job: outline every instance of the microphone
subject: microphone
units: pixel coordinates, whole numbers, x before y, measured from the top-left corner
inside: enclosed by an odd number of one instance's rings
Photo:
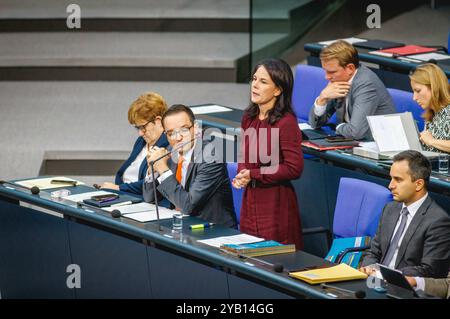
[[[200,134],[197,134],[191,139],[181,144],[177,147],[166,153],[154,160],[149,162],[149,167],[150,167],[153,184],[153,191],[155,204],[155,208],[157,217],[157,221],[159,230],[161,231],[158,200],[157,195],[156,185],[156,181],[154,173],[154,164],[160,160],[165,157],[173,154],[181,149],[185,146],[192,142],[200,136],[201,136],[201,132],[198,133]]]
[[[275,263],[273,266],[274,271],[279,273],[283,272],[284,268],[283,264],[279,263]]]
[[[31,191],[32,194],[35,195],[39,194],[40,192],[40,191],[39,187],[35,186],[31,187],[31,188],[14,183],[8,182],[9,181],[0,180],[0,184],[5,184],[10,185],[16,187],[17,187]]]
[[[364,291],[360,290],[354,291],[342,288],[336,286],[323,283],[322,282],[321,287],[324,289],[330,288],[335,290],[338,291],[346,293],[356,297],[358,299],[363,299],[366,297],[366,293]]]
[[[111,212],[111,216],[114,218],[118,218],[122,216],[122,213],[119,211],[121,210],[115,209],[112,211]]]

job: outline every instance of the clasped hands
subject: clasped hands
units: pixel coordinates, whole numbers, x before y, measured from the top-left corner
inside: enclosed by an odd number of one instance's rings
[[[161,148],[156,146],[151,146],[147,145],[147,160],[148,166],[150,169],[150,164],[153,160],[154,163],[154,170],[160,175],[169,169],[168,163],[169,155],[162,158],[156,162],[154,162],[156,160],[162,156],[168,153],[168,152],[165,148]]]
[[[247,186],[247,185],[251,180],[250,174],[250,170],[246,169],[242,169],[233,179],[232,182],[232,186],[237,189],[241,189],[243,187]]]

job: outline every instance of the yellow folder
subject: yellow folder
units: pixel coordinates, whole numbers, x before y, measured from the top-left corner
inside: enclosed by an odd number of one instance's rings
[[[344,263],[338,265],[327,268],[316,269],[312,270],[295,272],[288,273],[291,277],[305,281],[310,284],[318,284],[328,282],[333,282],[353,280],[360,279],[365,279],[369,276],[361,272]]]

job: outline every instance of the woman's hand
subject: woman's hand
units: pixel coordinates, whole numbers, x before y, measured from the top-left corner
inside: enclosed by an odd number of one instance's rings
[[[233,187],[237,189],[247,186],[247,185],[251,180],[250,174],[250,170],[246,169],[243,169],[236,175],[232,182]]]
[[[421,133],[420,134],[420,141],[429,146],[432,146],[435,140],[430,131],[425,130]]]
[[[106,182],[102,184],[100,188],[103,189],[105,188],[106,189],[120,190],[118,185],[112,183]]]

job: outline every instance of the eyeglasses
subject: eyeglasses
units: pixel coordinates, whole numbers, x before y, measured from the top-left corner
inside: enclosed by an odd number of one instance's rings
[[[165,133],[168,139],[174,140],[177,138],[178,134],[183,137],[185,137],[189,135],[190,133],[190,129],[194,126],[192,125],[189,127],[183,127],[179,129],[167,132],[167,130]]]
[[[143,125],[138,126],[134,126],[137,131],[143,131],[144,134],[146,131],[146,126],[150,123],[154,121],[152,120],[149,121]]]

